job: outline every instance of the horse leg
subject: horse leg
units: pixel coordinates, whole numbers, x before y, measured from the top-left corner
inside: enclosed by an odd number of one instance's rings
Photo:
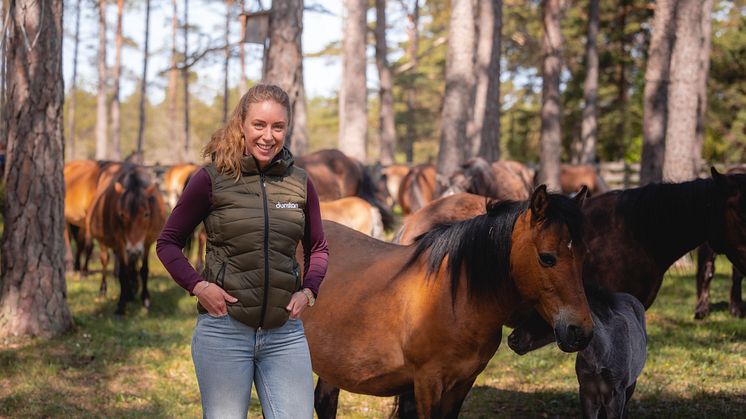
[[[414,385],[415,389],[414,394],[417,407],[418,417],[422,419],[431,418],[440,418],[444,417],[441,404],[443,389],[443,383],[437,376],[433,375],[422,376],[422,374],[415,377],[415,381]]]
[[[149,296],[149,292],[147,287],[149,272],[148,263],[149,249],[148,245],[145,251],[144,251],[141,269],[140,270],[140,276],[143,288],[141,293],[141,297],[142,301],[144,307],[148,309],[151,307],[151,304]]]
[[[395,408],[390,417],[395,418],[404,419],[417,418],[417,406],[414,394],[414,392],[407,392],[400,395],[396,397]]]
[[[65,270],[69,272],[73,270],[73,264],[71,244],[70,240],[69,225],[65,223],[64,233],[65,255]]]
[[[626,393],[625,395],[626,397],[624,409],[622,413],[622,418],[628,418],[629,402],[631,398],[634,393],[636,385],[636,381],[635,381],[626,389]]]
[[[742,317],[746,317],[746,308],[742,300],[742,285],[743,275],[734,265],[732,272],[732,284],[730,296],[730,311],[733,316]]]
[[[314,407],[319,419],[331,419],[336,418],[336,414],[340,389],[329,384],[319,377],[314,392]]]
[[[126,304],[128,294],[131,293],[130,280],[130,275],[132,262],[126,264],[117,256],[117,263],[118,267],[117,272],[120,285],[120,295],[115,312],[115,316],[124,316]]]
[[[84,249],[85,253],[84,263],[82,267],[81,274],[83,277],[87,277],[89,270],[89,264],[90,260],[93,250],[93,243],[85,243],[85,240],[83,240],[81,245]]]
[[[695,311],[695,319],[704,319],[709,313],[709,291],[711,281],[714,275],[715,253],[706,243],[698,247],[697,258],[697,272],[696,276],[697,292],[697,303]]]
[[[107,290],[107,286],[106,279],[109,256],[108,250],[103,244],[99,243],[100,260],[102,268],[102,276],[99,294],[99,298],[105,298]]]
[[[457,385],[452,389],[448,391],[443,395],[442,402],[443,418],[455,419],[459,417],[458,416],[464,401],[470,390],[476,378],[475,377]]]

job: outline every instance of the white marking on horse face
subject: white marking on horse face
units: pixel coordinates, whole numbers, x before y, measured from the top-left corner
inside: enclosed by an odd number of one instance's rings
[[[568,249],[572,250],[572,241],[571,239],[568,243],[567,248],[568,246]]]
[[[143,254],[144,250],[144,245],[143,241],[140,241],[136,243],[132,243],[128,241],[126,245],[126,252],[131,255],[136,256]]]

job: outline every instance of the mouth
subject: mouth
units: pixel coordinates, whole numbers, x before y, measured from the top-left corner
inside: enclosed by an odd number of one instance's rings
[[[258,148],[263,151],[270,151],[274,148],[275,144],[263,145],[265,144],[256,143],[257,148]]]

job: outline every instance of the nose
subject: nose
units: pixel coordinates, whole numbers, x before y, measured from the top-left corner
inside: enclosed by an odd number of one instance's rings
[[[573,324],[567,324],[563,322],[559,322],[555,325],[554,332],[558,347],[565,352],[576,352],[585,349],[593,337],[593,328],[586,328]]]
[[[143,254],[144,248],[143,244],[142,242],[136,243],[132,243],[128,242],[126,246],[126,251],[129,257],[132,258],[137,258]]]

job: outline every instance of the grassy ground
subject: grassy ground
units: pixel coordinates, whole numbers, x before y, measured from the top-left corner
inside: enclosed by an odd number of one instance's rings
[[[85,279],[68,278],[68,296],[76,327],[65,336],[51,341],[29,340],[0,342],[0,417],[200,417],[199,396],[190,356],[190,338],[195,319],[194,301],[168,278],[154,256],[151,289],[153,306],[149,312],[135,304],[129,304],[126,318],[118,320],[112,317],[119,288],[110,278],[108,298],[100,302],[96,298],[100,275],[94,274]],[[630,409],[631,417],[745,417],[746,408],[746,319],[731,319],[723,302],[727,298],[729,282],[726,278],[726,265],[719,261],[720,273],[713,282],[714,313],[704,322],[693,321],[694,283],[691,273],[671,273],[666,279],[657,301],[647,315],[650,336],[648,363],[640,379]],[[578,417],[577,384],[574,373],[574,356],[562,353],[555,347],[548,347],[522,357],[515,355],[503,344],[466,399],[461,417],[468,418],[519,417]],[[340,399],[340,418],[386,418],[392,400],[343,393]],[[261,416],[255,398],[250,413],[251,417]]]

